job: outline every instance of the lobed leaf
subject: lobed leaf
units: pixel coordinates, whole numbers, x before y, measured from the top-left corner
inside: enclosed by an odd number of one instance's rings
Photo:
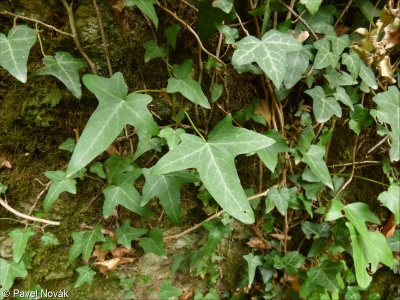
[[[87,65],[80,59],[74,58],[70,53],[64,52],[56,52],[56,56],[46,56],[43,61],[46,67],[34,72],[33,75],[52,75],[62,81],[68,89],[76,98],[80,99],[82,94],[80,80],[78,72],[79,69],[84,67]]]
[[[83,82],[89,90],[95,94],[99,101],[99,105],[90,118],[77,144],[67,169],[67,177],[71,176],[86,165],[109,146],[119,134],[125,125],[128,124],[135,126],[139,133],[144,132],[153,135],[158,135],[159,129],[147,107],[151,100],[150,96],[142,94],[131,94],[127,96],[128,89],[121,73],[116,73],[112,78],[104,78],[97,76],[88,74],[83,76]]]
[[[300,42],[296,40],[293,36],[277,31],[279,30],[272,29],[263,35],[261,41],[253,36],[248,36],[237,42],[237,48],[234,52],[232,59],[232,65],[242,66],[256,62],[262,70],[274,83],[277,89],[280,89],[285,76],[287,63],[286,54],[290,52],[298,51],[302,50],[302,46]]]
[[[206,141],[196,136],[185,134],[181,135],[182,142],[175,148],[162,157],[154,167],[151,172],[152,175],[160,175],[189,168],[197,168],[204,185],[217,202],[232,216],[245,223],[254,223],[254,214],[248,201],[246,195],[241,186],[234,163],[234,157],[238,155],[258,150],[273,144],[274,140],[249,130],[242,128],[233,127],[231,123],[232,117],[229,115],[211,130],[208,141]]]

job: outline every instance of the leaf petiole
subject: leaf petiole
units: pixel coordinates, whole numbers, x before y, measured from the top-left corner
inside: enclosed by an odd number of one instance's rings
[[[201,138],[205,141],[206,141],[206,140],[203,135],[202,135],[194,124],[187,112],[184,110],[183,110],[186,116],[191,124],[193,128]]]

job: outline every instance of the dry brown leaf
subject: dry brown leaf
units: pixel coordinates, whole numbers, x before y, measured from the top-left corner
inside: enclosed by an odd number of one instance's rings
[[[105,274],[109,271],[113,271],[113,270],[117,269],[118,266],[125,263],[130,263],[134,261],[134,258],[130,258],[118,257],[102,262],[97,262],[93,264],[97,266],[98,266],[101,273]]]
[[[295,36],[294,31],[291,31],[291,33],[295,38],[297,40],[301,43],[303,43],[310,35],[308,31],[301,31],[300,34],[296,35]]]
[[[256,248],[259,250],[272,249],[272,245],[269,243],[258,237],[256,237],[250,241],[246,243],[249,247]]]
[[[126,247],[122,246],[118,247],[115,247],[111,252],[111,253],[114,258],[117,257],[121,257],[125,255],[125,254],[134,253],[135,251],[136,250],[132,248],[128,249]]]
[[[190,289],[179,297],[179,300],[184,300],[191,299],[194,295],[194,289],[192,288]]]
[[[387,56],[385,56],[384,59],[379,62],[378,69],[381,75],[385,80],[387,82],[390,84],[392,84],[396,83],[396,81],[393,77],[393,72],[392,67],[390,62],[390,58]]]
[[[121,155],[121,154],[116,147],[112,144],[111,145],[107,147],[106,152],[110,155],[116,154]]]
[[[268,234],[272,237],[278,240],[282,240],[281,241],[285,240],[285,235],[283,234]],[[292,237],[291,236],[287,236],[286,240],[291,240]]]
[[[337,36],[339,37],[349,32],[350,30],[350,28],[344,25],[339,25],[335,27],[334,30]]]
[[[0,158],[1,163],[0,164],[0,170],[3,166],[9,169],[13,168],[12,167],[11,163],[7,160],[3,159],[5,158]]]
[[[261,102],[255,105],[254,114],[260,114],[267,122],[270,128],[272,116],[269,109],[268,104],[265,100],[261,100]]]
[[[126,3],[125,2],[127,1],[123,0],[109,0],[109,2],[113,9],[118,10],[116,11],[121,12],[125,7]]]
[[[102,245],[95,245],[95,250],[92,254],[92,257],[96,257],[96,261],[101,262],[105,261],[105,259],[106,255],[110,252],[109,250],[103,251],[100,250],[101,246]]]
[[[392,213],[385,225],[383,229],[382,228],[382,233],[386,238],[390,237],[394,235],[394,230],[395,232],[396,225],[394,217],[394,214]]]
[[[285,281],[285,286],[289,285],[291,290],[292,290],[297,293],[299,293],[300,289],[300,284],[301,278],[296,274],[289,274],[285,273],[284,276],[283,280]]]

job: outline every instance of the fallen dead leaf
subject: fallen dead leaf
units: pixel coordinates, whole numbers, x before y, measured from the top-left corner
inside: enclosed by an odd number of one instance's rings
[[[285,240],[285,235],[283,234],[268,234],[272,237],[276,239],[281,241]],[[292,237],[291,236],[287,236],[286,240],[291,240]]]
[[[267,101],[263,100],[260,101],[262,102],[255,104],[254,114],[258,114],[262,116],[265,119],[269,126],[271,125],[271,120],[272,118],[271,113],[269,109]]]
[[[118,247],[115,247],[111,252],[112,256],[115,257],[121,257],[125,255],[125,254],[134,253],[135,251],[136,250],[132,248],[128,249],[126,247],[122,246]]]
[[[116,147],[112,144],[108,146],[106,150],[106,152],[110,155],[116,154],[121,155],[121,154]]]
[[[96,261],[101,262],[105,261],[106,255],[110,252],[109,250],[103,251],[100,250],[101,246],[102,245],[95,245],[95,250],[92,254],[92,257],[96,257]]]
[[[265,241],[259,237],[256,237],[250,241],[246,243],[249,247],[256,248],[259,250],[271,249],[273,248],[271,244]]]
[[[103,262],[98,262],[94,263],[94,265],[98,266],[101,273],[106,274],[107,272],[115,270],[119,265],[126,263],[130,263],[134,261],[134,258],[127,258],[121,257],[117,257]]]
[[[184,300],[191,299],[194,295],[194,289],[192,288],[190,289],[179,297],[179,300]]]
[[[382,230],[382,234],[387,238],[393,236],[396,228],[396,224],[394,218],[394,214],[392,213],[385,225],[383,229]]]

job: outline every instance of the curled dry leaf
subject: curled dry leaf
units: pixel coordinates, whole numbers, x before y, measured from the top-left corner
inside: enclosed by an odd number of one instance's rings
[[[390,237],[394,235],[394,232],[396,228],[396,224],[394,218],[394,214],[392,213],[385,225],[383,229],[382,228],[382,233],[386,238]]]
[[[261,100],[261,102],[255,105],[254,114],[259,114],[265,119],[268,124],[269,128],[271,125],[271,117],[272,119],[271,113],[269,109],[268,104],[265,100]]]
[[[12,167],[11,163],[7,160],[3,159],[5,158],[0,158],[0,170],[3,166],[9,169],[13,168]]]
[[[281,241],[285,240],[285,235],[283,234],[268,234],[272,237],[276,239]],[[287,236],[286,239],[287,240],[291,240],[292,237],[291,236]]]
[[[259,237],[256,237],[250,241],[246,243],[249,247],[256,248],[261,251],[267,249],[271,249],[273,248],[271,244],[270,243],[265,241]]]
[[[106,260],[102,262],[97,262],[93,264],[99,267],[99,271],[103,274],[106,274],[107,272],[115,270],[119,265],[127,263],[130,263],[134,261],[134,258],[117,257],[109,260]]]

